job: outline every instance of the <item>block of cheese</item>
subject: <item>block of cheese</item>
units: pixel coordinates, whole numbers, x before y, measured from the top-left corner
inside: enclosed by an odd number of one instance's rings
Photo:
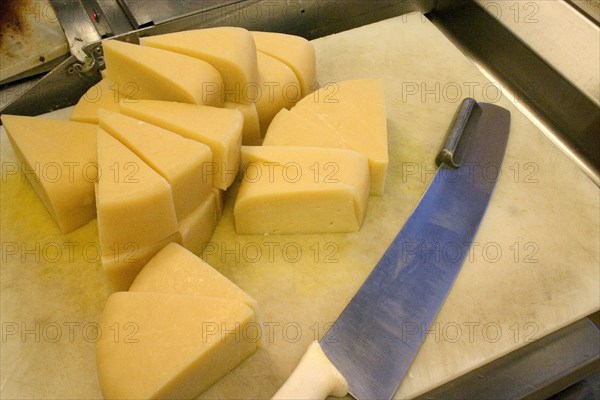
[[[267,128],[279,110],[286,108],[290,108],[300,100],[301,96],[300,85],[296,76],[292,70],[284,63],[275,58],[260,52],[257,55],[260,80],[260,89],[256,104],[262,136],[266,132]]]
[[[316,73],[316,59],[314,47],[309,41],[299,36],[270,32],[252,32],[255,42],[257,50],[276,58],[289,66],[295,73],[300,83],[303,97],[307,95],[318,88]]]
[[[212,152],[209,147],[199,142],[185,138],[173,132],[119,113],[101,109],[99,113],[99,126],[114,137],[124,144],[146,163],[167,180],[171,186],[176,213],[179,223],[198,208],[212,193],[212,176],[209,180],[204,173],[205,167],[212,162]]]
[[[245,172],[234,206],[235,231],[240,234],[280,234],[354,232],[360,229],[365,216],[370,184],[368,160],[365,156],[353,150],[310,147],[263,146],[258,147],[244,146],[242,152],[242,165]]]
[[[138,274],[147,262],[162,249],[170,243],[181,243],[181,239],[179,233],[175,233],[167,237],[154,243],[141,247],[135,242],[128,243],[123,246],[112,246],[102,249],[104,253],[101,257],[101,263],[111,287],[115,291],[123,291],[128,289]]]
[[[120,109],[122,113],[174,132],[186,138],[198,141],[210,147],[213,155],[213,162],[205,168],[205,173],[212,177],[214,186],[221,189],[227,189],[233,182],[239,168],[239,157],[242,138],[243,118],[241,111],[228,109],[161,101],[140,100],[136,103],[122,103]]]
[[[122,84],[113,82],[110,78],[104,77],[101,81],[91,87],[80,99],[73,109],[71,114],[70,119],[74,121],[98,124],[98,110],[102,108],[114,111],[118,111],[120,101],[136,101],[136,86],[133,82]]]
[[[178,233],[179,237],[179,241],[185,248],[198,255],[201,255],[212,236],[216,227],[218,218],[218,210],[217,197],[212,191],[205,199],[203,203],[198,206],[193,212],[184,219],[179,222],[179,228]]]
[[[312,147],[343,148],[347,147],[342,136],[337,133],[334,129],[325,124],[305,117],[299,113],[293,112],[283,108],[275,117],[269,126],[263,142],[263,146],[305,146]]]
[[[261,132],[256,104],[252,103],[245,104],[226,101],[224,104],[224,108],[239,110],[243,115],[242,144],[245,145],[260,145],[262,141]]]
[[[44,205],[63,233],[68,233],[82,226],[94,218],[96,214],[94,184],[97,178],[96,125],[74,122],[4,114],[1,118],[13,148],[20,162],[21,168]]]
[[[184,55],[150,47],[136,45],[115,40],[108,40],[103,42],[104,57],[109,78],[123,87],[132,83],[135,85],[132,92],[135,98],[174,101],[215,106],[222,106],[222,97],[218,90],[222,85],[222,77],[216,69],[204,61]]]
[[[222,88],[225,100],[241,103],[252,103],[258,81],[258,73],[255,44],[251,33],[242,28],[234,27],[217,27],[214,28],[191,30],[146,37],[140,39],[141,45],[164,49],[183,54],[203,60],[214,66],[221,74],[224,84]]]
[[[171,187],[167,181],[124,145],[100,128],[98,128],[97,142],[98,146],[98,164],[101,172],[98,183],[97,208],[99,239],[102,255],[108,255],[123,251],[132,243],[140,249],[160,241],[177,232],[178,227]]]
[[[194,399],[202,392],[256,351],[255,339],[248,334],[254,324],[254,313],[245,303],[232,299],[216,298],[179,294],[135,292],[118,292],[110,296],[103,311],[100,326],[103,332],[96,345],[96,360],[99,383],[105,399]],[[116,328],[119,334],[114,335]]]
[[[258,303],[249,295],[239,287],[203,260],[178,244],[172,243],[165,247],[148,262],[130,287],[130,291],[138,291],[160,293],[170,293],[225,298],[237,300],[246,304],[258,314]]]
[[[277,129],[269,130],[264,145],[283,145],[337,147],[352,149],[362,153],[368,158],[371,174],[371,195],[379,195],[383,194],[388,164],[387,125],[382,83],[377,80],[352,80],[334,83],[326,86],[299,101],[290,111],[298,116],[312,122],[309,129],[304,130],[307,135],[293,134],[299,130],[292,125],[286,126],[280,120]],[[324,125],[330,128],[317,131],[310,132],[317,125]],[[336,136],[331,136],[331,132],[336,132]],[[291,121],[290,116],[284,117]]]

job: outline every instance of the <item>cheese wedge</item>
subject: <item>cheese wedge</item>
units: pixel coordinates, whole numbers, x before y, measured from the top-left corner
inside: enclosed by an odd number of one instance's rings
[[[300,85],[294,73],[287,65],[273,57],[259,52],[257,55],[260,80],[260,90],[256,104],[262,135],[266,132],[267,128],[277,113],[284,108],[291,108],[301,97]]]
[[[115,291],[123,291],[128,290],[133,281],[148,261],[169,243],[181,243],[181,239],[178,233],[175,233],[157,242],[141,247],[135,242],[131,242],[123,246],[112,246],[102,249],[104,253],[101,257],[101,263],[111,287]]]
[[[130,287],[130,291],[137,291],[159,293],[169,293],[233,299],[244,303],[254,310],[258,316],[258,304],[252,297],[223,275],[200,258],[176,243],[172,243],[165,247],[148,262]]]
[[[100,128],[98,128],[98,162],[101,173],[99,178],[97,207],[99,238],[102,255],[121,254],[133,243],[140,249],[158,242],[175,233],[178,228],[171,187],[167,181],[124,145]]]
[[[240,234],[281,234],[354,232],[360,229],[365,216],[369,190],[369,173],[368,160],[361,154],[353,150],[303,147],[268,146],[252,147],[244,146],[242,152],[242,164],[245,172],[234,207],[234,213],[236,232]]]
[[[179,237],[178,242],[193,253],[197,255],[201,255],[212,236],[216,227],[218,218],[218,209],[217,198],[215,194],[211,192],[204,202],[198,206],[194,212],[189,215],[184,219],[180,221],[178,233]]]
[[[257,350],[255,342],[249,332],[255,332],[253,311],[239,300],[159,293],[131,292],[119,292],[111,295],[105,305],[100,324],[103,333],[96,344],[96,360],[99,382],[105,399],[193,399]]]
[[[258,32],[256,31],[252,33],[258,51],[272,56],[288,65],[295,73],[300,83],[303,97],[307,95],[318,88],[316,76],[316,59],[314,47],[309,41],[299,36],[270,32]]]
[[[293,117],[283,113],[284,120],[278,122],[277,126],[269,130],[263,145],[285,145],[335,147],[353,149],[368,157],[371,175],[371,195],[383,195],[388,164],[387,125],[382,83],[377,80],[353,80],[335,83],[324,87],[299,101],[291,110]],[[299,123],[301,117],[306,120],[307,128],[298,128],[295,124]],[[318,130],[314,127],[321,126]]]
[[[255,93],[259,78],[256,55],[256,49],[252,35],[246,29],[235,27],[218,27],[206,29],[191,30],[140,38],[141,45],[163,49],[201,59],[211,64],[220,72],[224,82],[223,91],[225,100],[241,103],[250,103],[254,102]]]
[[[262,141],[261,132],[257,110],[255,103],[244,104],[232,102],[225,102],[223,107],[230,109],[239,110],[243,115],[242,144],[245,145],[260,145]]]
[[[227,189],[233,182],[239,168],[239,157],[242,138],[243,118],[241,112],[234,110],[171,102],[141,100],[136,103],[122,103],[120,109],[122,113],[174,132],[186,138],[198,141],[210,147],[213,157],[213,162],[205,167],[205,174],[213,180],[213,186],[222,189]]]
[[[68,233],[82,226],[94,218],[96,214],[94,187],[94,182],[97,178],[96,129],[94,125],[76,122],[10,115],[4,114],[1,118],[13,148],[29,181],[48,211],[63,233]]]
[[[212,176],[209,180],[204,174],[204,170],[212,161],[212,152],[209,147],[201,143],[183,137],[170,131],[125,115],[106,110],[99,110],[99,126],[123,143],[146,163],[167,180],[171,186],[173,193],[173,198],[177,217],[180,222],[197,209],[212,193]]]
[[[118,111],[120,101],[136,101],[136,90],[137,86],[133,83],[121,85],[112,81],[108,78],[103,78],[102,80],[90,88],[80,99],[73,109],[70,118],[73,121],[98,124],[98,110],[102,108],[115,111]]]
[[[122,87],[134,83],[133,91],[135,98],[144,99],[153,99],[219,106],[223,104],[222,96],[218,89],[222,87],[222,77],[216,69],[204,61],[191,57],[159,49],[127,43],[115,40],[108,40],[103,42],[104,56],[108,73],[111,79]]]

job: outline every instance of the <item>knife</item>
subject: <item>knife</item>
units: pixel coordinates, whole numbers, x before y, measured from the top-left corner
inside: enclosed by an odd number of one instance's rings
[[[468,97],[459,106],[436,159],[439,168],[418,205],[364,283],[322,339],[311,344],[295,369],[272,399],[324,399],[330,395],[341,397],[349,393],[357,399],[391,399],[396,391],[413,360],[423,340],[424,333],[429,329],[458,274],[487,208],[499,174],[506,147],[510,125],[510,113],[505,109],[489,103],[479,103]],[[463,251],[442,251],[441,249],[460,249]]]

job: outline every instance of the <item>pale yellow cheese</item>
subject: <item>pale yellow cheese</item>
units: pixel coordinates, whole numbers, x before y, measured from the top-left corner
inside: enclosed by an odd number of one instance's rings
[[[212,236],[217,225],[218,213],[217,197],[212,191],[205,199],[203,203],[198,206],[193,212],[184,219],[180,221],[178,233],[179,237],[179,241],[185,248],[198,255],[201,255]]]
[[[263,142],[263,146],[304,146],[315,147],[338,148],[346,148],[348,147],[344,140],[343,136],[339,135],[334,129],[323,123],[306,118],[299,113],[293,112],[283,108],[275,117],[269,126]]]
[[[307,95],[318,88],[316,69],[316,59],[314,47],[309,41],[299,36],[270,32],[252,32],[255,42],[257,50],[276,58],[289,66],[295,73],[300,83],[303,97]]]
[[[257,107],[255,103],[244,104],[226,101],[224,104],[224,108],[239,110],[242,114],[244,119],[242,133],[242,145],[260,145],[262,141],[261,132],[257,110]]]
[[[258,314],[258,304],[252,297],[207,263],[180,245],[173,243],[165,247],[148,262],[130,287],[130,291],[137,291],[161,293],[170,293],[234,299],[245,303]]]
[[[1,117],[12,146],[20,161],[20,167],[62,232],[67,233],[76,229],[93,219],[96,215],[94,183],[97,178],[96,129],[94,125],[75,122],[20,116],[5,115]]]
[[[240,234],[334,233],[339,232],[354,232],[360,229],[365,216],[370,184],[368,161],[363,155],[353,150],[306,147],[265,146],[257,147],[244,146],[242,152],[242,164],[245,172],[234,207],[234,213],[236,232]]]
[[[239,168],[240,147],[242,139],[243,117],[241,111],[196,105],[159,101],[141,100],[136,103],[122,103],[120,109],[122,113],[172,131],[184,137],[204,143],[212,149],[213,162],[205,167],[205,174],[213,180],[213,186],[222,189],[227,189],[233,182]]]
[[[102,249],[104,253],[101,257],[101,263],[111,287],[115,291],[123,291],[128,289],[138,274],[147,262],[162,249],[170,243],[181,243],[181,238],[178,232],[154,243],[141,247],[135,242],[131,242],[123,246],[112,246]]]
[[[75,121],[98,124],[98,110],[102,108],[115,111],[118,111],[120,101],[136,101],[136,86],[133,82],[122,84],[116,83],[105,76],[102,80],[90,88],[86,92],[80,99],[73,109],[70,118],[71,120]]]
[[[237,300],[177,294],[134,292],[119,292],[111,295],[105,305],[100,324],[102,331],[96,346],[96,362],[100,386],[105,399],[190,399],[194,398],[256,351],[256,339],[250,334],[256,331],[253,311],[245,304]]]
[[[218,89],[222,86],[222,77],[216,69],[204,61],[191,57],[159,49],[127,43],[115,40],[103,41],[104,58],[110,79],[122,86],[134,84],[132,94],[135,98],[144,99],[153,99],[219,106],[223,104],[222,96]]]
[[[333,83],[305,97],[294,106],[290,112],[295,116],[283,115],[277,126],[268,132],[264,145],[285,145],[335,147],[353,149],[368,157],[371,174],[371,195],[383,195],[387,172],[388,162],[387,125],[382,83],[377,80],[352,80]],[[307,120],[310,127],[299,129],[295,124],[299,123],[300,118]],[[317,125],[325,126],[329,129],[314,130]],[[291,122],[292,118],[299,122]]]
[[[221,89],[225,100],[241,103],[253,103],[259,78],[256,55],[256,48],[251,33],[242,28],[234,27],[217,27],[205,29],[190,30],[140,38],[142,46],[149,46],[183,54],[203,60],[214,66],[221,74],[224,84]]]
[[[208,178],[204,173],[204,168],[212,162],[212,152],[209,147],[201,143],[183,137],[170,131],[125,115],[106,110],[99,110],[99,126],[123,143],[139,157],[168,181],[173,191],[173,197],[177,218],[180,223],[200,206],[212,193],[212,177]]]
[[[128,250],[132,243],[140,249],[160,241],[175,233],[178,228],[171,187],[167,181],[124,145],[100,128],[98,128],[98,162],[101,173],[99,179],[97,200],[97,207],[99,238],[102,255],[109,255]]]
[[[300,85],[294,73],[287,65],[273,57],[259,52],[257,55],[260,80],[260,88],[256,104],[262,136],[266,132],[267,128],[279,110],[286,108],[291,108],[301,97]]]

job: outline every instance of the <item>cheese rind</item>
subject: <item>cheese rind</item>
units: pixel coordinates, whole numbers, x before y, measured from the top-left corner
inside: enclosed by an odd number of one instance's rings
[[[98,128],[97,142],[98,146],[98,162],[101,173],[99,178],[97,207],[99,238],[102,254],[106,255],[120,250],[125,251],[129,243],[135,243],[139,249],[156,243],[175,233],[178,227],[171,188],[167,181],[124,145],[100,128]]]
[[[99,381],[104,397],[110,399],[193,399],[257,350],[255,340],[247,334],[247,327],[254,323],[254,312],[245,304],[237,300],[176,294],[135,292],[119,292],[111,295],[105,305],[100,324],[103,333],[96,344],[96,361]]]
[[[267,132],[264,145],[286,145],[336,147],[356,150],[368,157],[371,174],[371,195],[381,195],[384,190],[388,164],[387,125],[383,89],[381,81],[367,79],[344,81],[330,84],[299,101],[291,110],[292,116],[284,114],[278,124]],[[292,117],[297,120],[304,119],[311,129],[295,127],[291,122],[289,126],[283,123],[285,119],[291,121]],[[322,129],[310,131],[315,127],[320,125]]]
[[[171,131],[189,139],[195,140],[205,144],[211,148],[213,159],[212,164],[205,166],[205,175],[213,180],[213,186],[222,189],[227,189],[233,182],[239,168],[240,147],[242,141],[243,117],[240,111],[235,110],[172,102],[141,100],[136,103],[121,103],[120,111],[125,114]]]
[[[242,152],[242,164],[245,172],[234,207],[234,213],[236,232],[240,234],[276,234],[353,232],[359,230],[365,216],[369,190],[369,169],[367,159],[359,153],[351,150],[285,146],[255,147],[244,146]]]
[[[94,182],[97,178],[96,129],[95,125],[69,121],[53,120],[34,117],[5,115],[1,117],[9,138],[26,176],[44,205],[63,233],[68,233],[84,225],[94,218],[96,214]]]
[[[316,77],[316,59],[314,47],[308,40],[298,36],[280,33],[254,31],[252,34],[255,41],[257,50],[261,52],[269,55],[287,64],[295,72],[300,84],[303,97],[317,89],[318,85]]]
[[[159,49],[131,44],[114,40],[103,41],[104,57],[110,79],[122,86],[133,83],[135,87],[133,93],[136,99],[152,99],[218,106],[222,106],[223,102],[219,89],[223,82],[220,73],[213,67],[204,61],[188,56]]]
[[[241,103],[254,103],[255,90],[259,80],[255,45],[252,35],[246,29],[235,27],[217,27],[214,28],[191,30],[146,37],[140,39],[141,45],[164,49],[203,60],[214,66],[220,73],[223,78],[224,85],[222,88],[225,95],[223,100]]]
[[[301,91],[299,82],[294,73],[287,65],[275,58],[260,52],[257,55],[260,80],[260,92],[256,104],[261,130],[263,136],[272,120],[279,111],[284,108],[291,108],[301,97]]]
[[[122,114],[106,110],[99,110],[99,126],[123,143],[139,157],[169,182],[173,192],[173,198],[177,217],[180,222],[198,208],[212,193],[212,179],[207,179],[204,174],[204,167],[212,162],[212,152],[209,147],[199,142],[184,138],[176,133]]]

